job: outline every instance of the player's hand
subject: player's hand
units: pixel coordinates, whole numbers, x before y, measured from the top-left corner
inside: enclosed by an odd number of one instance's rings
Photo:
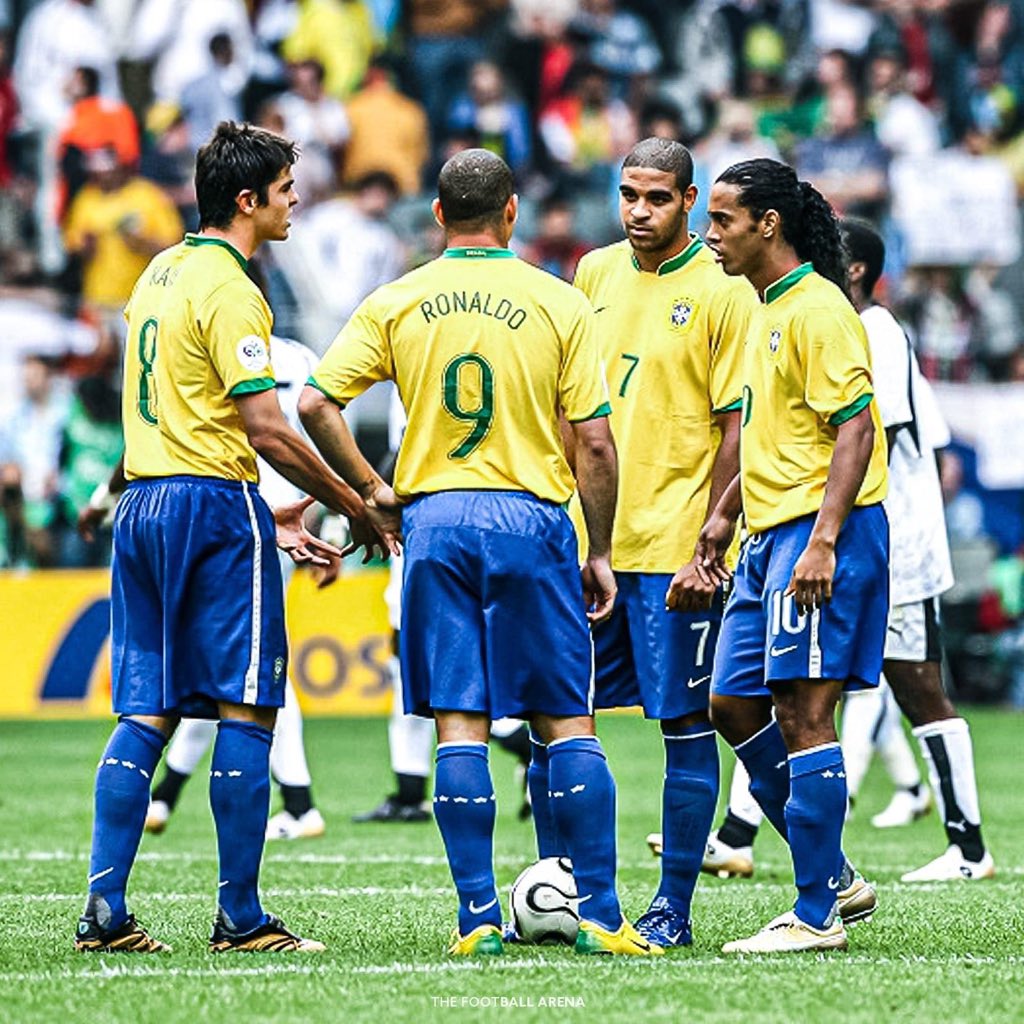
[[[666,609],[670,611],[689,612],[709,609],[718,585],[700,565],[700,557],[695,555],[693,559],[682,567],[673,577],[665,597]]]
[[[794,595],[797,609],[800,614],[809,613],[831,599],[833,581],[836,568],[835,546],[825,541],[812,539],[799,558],[795,566],[785,595]]]
[[[318,564],[311,566],[311,572],[318,590],[326,588],[335,582],[340,575],[341,561],[341,557],[331,557],[326,565],[322,565]]]
[[[365,565],[379,551],[380,557],[387,559],[391,554],[398,555],[401,551],[401,514],[402,504],[391,487],[382,483],[365,502],[363,517],[350,517],[351,540],[342,553],[344,557],[361,549],[365,549],[362,561]]]
[[[582,567],[581,571],[587,619],[593,624],[600,622],[609,617],[612,612],[617,592],[617,585],[608,557],[599,558],[591,556]]]
[[[329,566],[331,559],[341,559],[341,551],[332,545],[316,537],[305,528],[303,515],[315,499],[307,497],[298,502],[283,506],[274,510],[277,546],[288,554],[296,564],[309,564],[319,566]]]
[[[80,511],[77,519],[76,528],[78,533],[85,541],[90,543],[94,541],[97,529],[102,525],[108,514],[105,509],[87,506]]]
[[[716,585],[730,581],[731,574],[725,562],[725,557],[731,545],[736,527],[735,521],[716,510],[712,512],[700,533],[697,543],[693,562],[698,576],[706,585]]]

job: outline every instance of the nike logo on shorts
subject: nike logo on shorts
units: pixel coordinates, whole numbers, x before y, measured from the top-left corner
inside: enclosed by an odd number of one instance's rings
[[[771,656],[776,657],[784,655],[797,649],[798,645],[794,644],[783,648],[777,648],[773,646],[771,647],[770,652]]]
[[[468,908],[470,912],[475,915],[481,914],[497,904],[497,898],[495,898],[483,905],[484,906],[477,907],[472,899],[470,902]]]
[[[830,877],[828,880],[828,888],[833,891],[838,890],[839,886],[839,881],[834,879]]]
[[[710,673],[697,679],[690,678],[687,683],[688,688],[694,688],[711,679]]]

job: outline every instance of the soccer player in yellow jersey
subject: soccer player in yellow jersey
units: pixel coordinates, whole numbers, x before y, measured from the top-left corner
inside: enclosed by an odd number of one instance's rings
[[[660,954],[623,919],[615,888],[615,788],[592,717],[592,649],[588,623],[606,617],[614,604],[615,584],[609,561],[616,486],[616,456],[607,421],[609,407],[590,305],[580,291],[521,261],[507,248],[519,209],[510,170],[499,157],[473,148],[453,156],[441,169],[433,214],[447,233],[444,255],[368,296],[335,340],[299,401],[304,425],[329,463],[357,489],[366,486],[356,449],[338,409],[376,381],[394,379],[409,419],[395,468],[395,491],[403,503],[405,557],[400,655],[406,710],[435,716],[438,736],[434,807],[459,899],[458,929],[450,950],[453,956],[502,953],[501,911],[493,873],[494,794],[487,759],[490,720],[506,716],[528,718],[550,751],[548,785],[554,817],[573,862],[582,918],[576,949],[583,953]],[[563,506],[575,489],[581,494],[589,548],[580,580],[575,532]],[[560,441],[559,414],[570,422],[576,451],[575,480]]]
[[[722,590],[704,584],[696,571],[694,552],[700,529],[738,470],[743,346],[758,299],[746,279],[726,276],[701,238],[689,232],[688,215],[697,197],[691,154],[680,143],[652,137],[637,144],[624,160],[620,181],[620,214],[627,239],[583,256],[574,281],[594,305],[611,398],[611,426],[620,458],[620,491],[611,553],[619,593],[611,618],[594,627],[596,707],[641,706],[646,716],[660,721],[665,745],[666,768],[663,789],[661,882],[648,910],[635,924],[642,935],[665,947],[691,944],[690,905],[719,791],[717,743],[709,718],[710,681],[722,611]],[[541,787],[532,787],[542,857],[559,852],[557,836],[545,836],[547,801]],[[542,762],[547,751],[537,744],[534,759]]]
[[[749,771],[753,796],[791,848],[798,895],[795,907],[752,937],[725,944],[726,953],[782,952],[847,948],[844,922],[868,917],[877,904],[873,889],[854,871],[840,849],[846,802],[845,772],[834,724],[835,707],[843,689],[878,685],[888,610],[888,525],[882,503],[887,488],[886,441],[873,391],[868,341],[859,317],[845,294],[846,270],[838,221],[822,196],[784,164],[762,158],[733,165],[718,178],[710,196],[708,240],[728,274],[746,276],[762,297],[760,315],[745,345],[741,475],[730,485],[701,535],[702,569],[724,577],[724,557],[741,510],[748,533],[725,612],[712,685],[712,719]]]
[[[324,465],[282,416],[268,354],[271,314],[256,285],[245,274],[246,261],[262,242],[286,238],[295,197],[291,168],[297,152],[290,142],[260,129],[223,122],[197,156],[196,184],[201,230],[154,257],[136,284],[129,304],[123,397],[126,489],[116,511],[112,576],[112,706],[120,718],[97,769],[88,901],[76,933],[78,951],[160,952],[169,949],[139,926],[126,909],[125,890],[143,828],[152,776],[164,745],[182,716],[220,718],[211,767],[210,799],[221,857],[217,915],[210,951],[318,951],[323,944],[297,937],[259,904],[258,880],[269,802],[268,759],[276,711],[284,702],[286,657],[282,582],[274,542],[305,562],[326,550],[301,528],[302,501],[275,517],[257,492],[256,452],[282,475],[335,510],[354,518],[359,540],[370,543],[378,532],[393,546],[398,521],[367,504]]]

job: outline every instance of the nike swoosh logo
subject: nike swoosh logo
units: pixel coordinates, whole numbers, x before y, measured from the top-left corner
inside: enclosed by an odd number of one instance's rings
[[[834,891],[839,889],[839,883],[840,882],[830,877],[827,884],[829,889]]]
[[[689,679],[687,684],[688,688],[694,688],[700,685],[711,678],[710,674],[708,674],[699,678],[695,680],[692,678]]]
[[[483,906],[477,907],[471,899],[468,908],[471,913],[475,915],[481,914],[497,904],[497,898],[494,898]]]
[[[775,657],[781,656],[797,649],[798,645],[794,644],[792,645],[778,649],[773,646],[770,651],[771,655]]]
[[[608,309],[609,307],[606,305],[597,307],[592,311],[596,314]]]
[[[682,929],[673,935],[666,936],[670,945],[678,942],[683,933]]]

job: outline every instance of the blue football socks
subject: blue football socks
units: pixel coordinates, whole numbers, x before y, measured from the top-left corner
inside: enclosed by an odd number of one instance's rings
[[[527,778],[539,858],[569,856],[561,839],[551,805],[549,778],[549,760],[547,747],[531,733],[531,761],[528,769]]]
[[[273,732],[255,723],[223,718],[219,725],[211,763],[210,802],[216,828],[219,857],[219,908],[227,926],[239,934],[246,934],[266,922],[258,894],[258,880],[268,816],[270,795],[269,755]]]
[[[98,766],[95,784],[95,811],[88,883],[89,898],[86,911],[105,930],[117,929],[128,917],[125,901],[127,880],[139,846],[148,807],[151,780],[167,739],[160,731],[134,719],[122,718],[114,729]]]
[[[621,926],[622,914],[615,887],[616,863],[616,827],[615,784],[599,740],[595,737],[581,736],[552,741],[548,746],[549,780],[552,812],[566,851],[572,862],[582,916],[613,932]]]
[[[656,897],[668,899],[678,913],[689,920],[691,900],[703,859],[708,835],[713,824],[719,784],[719,765],[716,736],[707,722],[683,729],[678,734],[665,734],[666,766],[663,793],[661,881]]]
[[[787,839],[787,830],[785,809],[790,791],[789,754],[777,721],[773,720],[748,740],[733,748],[747,769],[750,779],[750,790],[768,819],[783,838]]]
[[[837,866],[844,862],[841,851],[842,832],[847,802],[847,787],[841,746],[836,742],[793,754],[789,760],[791,791],[785,812],[798,896],[794,912],[802,921],[818,929],[830,923],[838,891],[842,886],[841,873]]]
[[[451,872],[458,894],[460,906],[458,918],[459,932],[463,937],[482,925],[491,924],[501,927],[502,918],[493,871],[493,836],[496,814],[495,796],[489,769],[487,744],[475,742],[447,742],[438,745],[436,755],[434,814],[444,843]]]

